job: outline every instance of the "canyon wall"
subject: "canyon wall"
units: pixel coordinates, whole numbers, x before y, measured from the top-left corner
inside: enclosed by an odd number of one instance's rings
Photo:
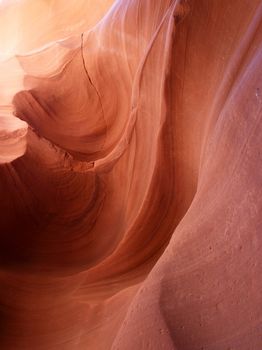
[[[138,349],[211,350],[258,350],[262,348],[261,268],[262,152],[261,146],[262,128],[262,5],[260,0],[133,0],[105,1],[39,1],[26,1],[0,4],[0,164],[0,348],[4,350],[129,350]]]

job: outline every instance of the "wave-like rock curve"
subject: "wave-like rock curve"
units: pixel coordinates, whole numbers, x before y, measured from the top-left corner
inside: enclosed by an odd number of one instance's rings
[[[170,0],[68,1],[67,7],[63,1],[25,1],[0,6],[0,17],[7,22],[11,15],[26,14],[29,21],[21,20],[22,35],[11,42],[11,37],[1,33],[3,44],[0,59],[0,233],[1,237],[0,252],[1,279],[0,298],[0,348],[6,350],[106,350],[161,349],[188,350],[258,350],[262,349],[261,312],[261,179],[262,53],[262,6],[259,0],[210,1],[202,0]],[[30,40],[32,15],[39,7],[43,13]]]

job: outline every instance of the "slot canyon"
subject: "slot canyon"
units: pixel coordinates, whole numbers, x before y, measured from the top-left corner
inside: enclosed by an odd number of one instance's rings
[[[262,350],[262,1],[256,0],[0,0],[0,350]]]

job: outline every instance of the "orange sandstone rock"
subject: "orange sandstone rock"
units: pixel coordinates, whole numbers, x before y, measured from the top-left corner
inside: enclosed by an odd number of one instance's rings
[[[0,94],[0,273],[0,348],[4,350],[131,350],[135,349],[212,350],[258,350],[262,349],[261,308],[261,203],[262,65],[262,6],[259,0],[225,0],[217,1],[195,0],[171,0],[67,1],[25,1],[12,4],[3,3],[0,8],[1,31]],[[9,27],[9,18],[17,18]]]

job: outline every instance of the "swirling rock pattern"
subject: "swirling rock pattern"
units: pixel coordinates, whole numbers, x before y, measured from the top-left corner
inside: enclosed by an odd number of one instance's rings
[[[160,0],[78,1],[27,1],[10,3],[4,2],[0,8],[0,17],[8,23],[10,16],[26,14],[29,21],[21,20],[22,35],[11,41],[14,30],[0,35],[3,43],[0,59],[0,235],[1,239],[0,250],[0,347],[4,350],[102,350],[165,349],[188,350],[260,350],[262,346],[261,214],[262,204],[261,144],[262,128],[262,6],[260,0]],[[30,37],[34,23],[32,13],[40,18]]]

